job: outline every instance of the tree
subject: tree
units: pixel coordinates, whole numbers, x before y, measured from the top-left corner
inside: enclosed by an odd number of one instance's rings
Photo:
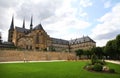
[[[116,42],[117,50],[117,58],[120,59],[120,33],[116,38]]]
[[[116,39],[108,41],[105,47],[104,48],[104,53],[105,55],[110,57],[110,59],[120,59],[120,34],[118,35],[117,35]]]
[[[98,60],[97,56],[94,54],[96,53],[94,53],[91,58],[91,62],[93,66]]]
[[[94,54],[100,59],[102,59],[103,53],[102,47],[93,47],[91,50],[92,54]]]
[[[79,58],[80,60],[82,53],[83,55],[83,50],[81,49],[79,49],[75,51],[77,57],[78,55]]]
[[[115,57],[116,52],[115,54],[116,50],[115,45],[115,40],[111,40],[109,41],[108,41],[105,48],[105,53],[111,58],[109,59],[114,59]]]
[[[87,56],[88,59],[90,59],[92,54],[90,51],[91,50],[83,50],[83,54],[86,56]]]

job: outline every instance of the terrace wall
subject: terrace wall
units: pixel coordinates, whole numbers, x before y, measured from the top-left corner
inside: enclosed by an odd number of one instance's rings
[[[46,52],[32,51],[22,51],[8,50],[0,50],[0,62],[13,61],[35,61],[50,60],[75,60],[77,58],[75,54],[73,53],[59,52]]]

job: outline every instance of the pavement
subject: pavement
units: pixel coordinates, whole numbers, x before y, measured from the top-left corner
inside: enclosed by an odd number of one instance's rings
[[[66,60],[47,60],[49,61],[46,60],[44,61],[14,61],[4,62],[0,62],[0,64],[7,63],[22,63],[31,62],[29,63],[34,62],[57,62],[68,61]],[[120,65],[120,61],[110,60],[104,60],[107,62],[118,64]]]
[[[118,64],[120,65],[120,61],[110,60],[104,60],[107,62]]]
[[[0,64],[7,63],[24,63],[31,62],[29,63],[36,62],[58,62],[67,61],[65,60],[47,60],[49,61],[46,60],[44,61],[12,61],[4,62],[0,62]]]

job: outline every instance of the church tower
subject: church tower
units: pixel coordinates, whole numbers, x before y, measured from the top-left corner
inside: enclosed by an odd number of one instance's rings
[[[12,16],[12,19],[9,31],[7,32],[9,32],[8,35],[8,42],[12,42],[14,29],[14,16]]]
[[[0,44],[2,44],[2,36],[0,31]]]
[[[33,22],[33,17],[31,15],[31,21],[30,26],[30,30],[32,30],[33,26],[32,20]]]
[[[23,21],[23,28],[25,28],[25,18]]]

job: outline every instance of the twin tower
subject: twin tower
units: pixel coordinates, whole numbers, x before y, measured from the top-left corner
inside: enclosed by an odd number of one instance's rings
[[[12,19],[10,27],[8,33],[8,42],[12,42],[14,30],[14,16],[12,16]],[[33,16],[31,16],[30,29],[31,31],[33,28]],[[25,29],[25,18],[23,21],[23,27],[21,28]]]

